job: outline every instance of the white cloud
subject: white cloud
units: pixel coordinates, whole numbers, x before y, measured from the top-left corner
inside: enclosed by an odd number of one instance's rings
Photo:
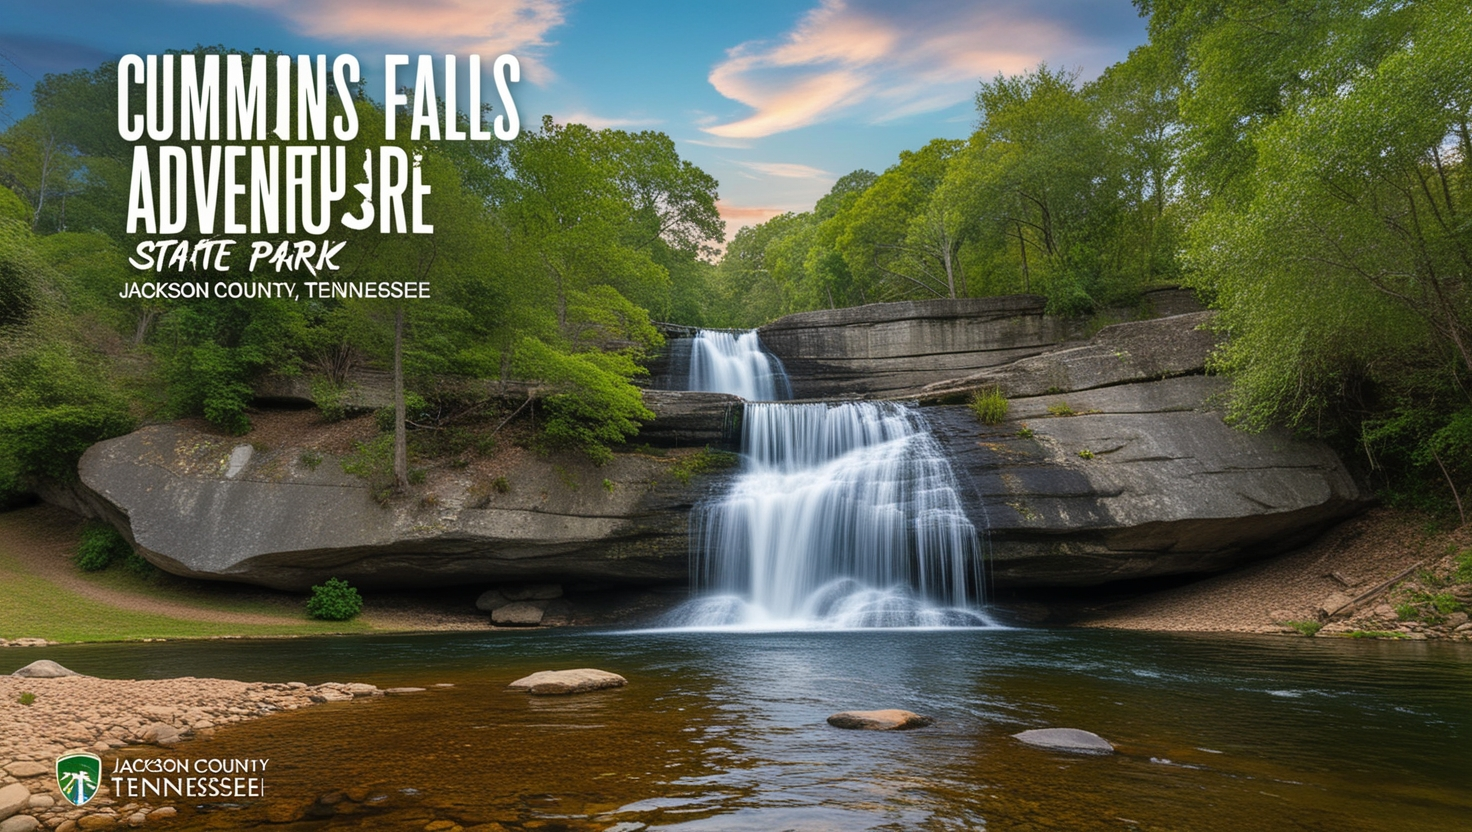
[[[971,98],[980,79],[1022,72],[1045,60],[1068,67],[1083,63],[1097,72],[1120,50],[1106,40],[1128,34],[1137,43],[1139,38],[1119,9],[1100,9],[1080,0],[1043,4],[1021,0],[930,0],[899,5],[876,0],[824,0],[779,40],[746,42],[728,50],[726,58],[709,72],[709,81],[721,95],[750,107],[753,112],[740,119],[701,127],[710,134],[729,139],[761,138],[862,110],[867,121],[875,123],[951,106]]]
[[[774,177],[800,179],[818,179],[835,180],[833,174],[823,170],[806,165],[793,163],[779,163],[743,162],[744,166],[763,174]]]
[[[545,34],[565,21],[563,0],[422,0],[408,4],[397,0],[193,0],[197,2],[240,5],[274,12],[296,26],[302,34],[340,42],[364,41],[393,43],[400,50],[414,48],[466,55],[481,54],[488,70],[490,60],[503,53],[515,54],[520,61],[524,79],[546,84],[553,74],[540,60],[540,51],[550,44]]]

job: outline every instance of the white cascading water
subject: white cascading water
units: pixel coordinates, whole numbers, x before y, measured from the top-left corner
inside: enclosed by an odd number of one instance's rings
[[[785,370],[777,357],[765,351],[755,330],[735,334],[717,330],[701,330],[692,341],[687,389],[693,391],[719,392],[737,395],[749,401],[777,401],[791,398],[791,390]]]
[[[748,403],[743,420],[743,467],[726,494],[699,507],[692,517],[692,579],[701,596],[673,612],[666,623],[679,627],[817,628],[991,626],[990,620],[979,611],[982,561],[978,537],[962,506],[950,466],[916,408],[894,403],[857,402],[800,404]]]

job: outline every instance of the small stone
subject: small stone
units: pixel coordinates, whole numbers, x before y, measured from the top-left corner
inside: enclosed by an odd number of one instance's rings
[[[838,728],[854,730],[875,730],[879,731],[898,730],[906,730],[928,726],[933,723],[934,719],[901,709],[884,709],[869,711],[847,711],[834,714],[827,718],[828,724]]]
[[[349,701],[354,698],[352,695],[341,691],[329,688],[319,688],[317,692],[311,695],[310,698],[313,702],[321,703],[332,702]]]
[[[584,668],[582,669],[538,672],[512,682],[507,689],[513,691],[525,691],[535,695],[555,695],[579,693],[627,685],[627,680],[620,675],[596,669]]]
[[[405,694],[421,692],[425,691],[427,689],[420,687],[394,687],[383,690],[385,694]]]
[[[1455,632],[1459,633],[1463,633],[1472,632],[1472,623],[1465,623],[1455,628]]]
[[[447,820],[438,820],[428,823],[423,827],[426,832],[448,832],[448,830],[459,828],[454,822]]]
[[[136,827],[144,825],[147,820],[147,815],[141,811],[131,814],[127,819],[128,826]]]
[[[510,603],[493,611],[491,615],[493,623],[499,626],[537,626],[541,621],[544,614],[543,609],[529,602],[522,601]]]
[[[509,585],[501,587],[500,592],[511,601],[548,600],[562,597],[563,591],[560,584],[522,584],[520,585]]]
[[[55,799],[49,795],[45,794],[33,794],[28,802],[31,809],[47,809],[52,808],[55,804]]]
[[[40,821],[35,817],[28,815],[16,815],[0,823],[0,832],[33,832],[38,829],[41,825]]]
[[[25,678],[55,678],[81,675],[62,666],[51,660],[42,659],[33,662],[13,672],[10,676]]]
[[[1454,612],[1447,616],[1445,623],[1447,627],[1454,629],[1468,623],[1469,615],[1465,612]]]
[[[163,746],[171,745],[180,741],[181,737],[179,730],[166,723],[156,722],[147,725],[139,731],[139,738],[146,743],[152,743]]]
[[[37,776],[44,774],[50,771],[48,767],[42,764],[32,761],[21,761],[13,763],[4,767],[5,772],[16,778],[25,778]]]
[[[55,828],[55,832],[76,832],[78,827],[76,821],[73,819],[66,819]]]
[[[116,820],[115,816],[100,814],[92,814],[81,817],[77,821],[77,827],[86,832],[93,830],[105,830],[114,828],[116,825]]]
[[[153,810],[147,813],[148,818],[151,820],[163,819],[173,817],[177,814],[176,808],[171,806],[165,806]]]
[[[1061,750],[1091,753],[1113,753],[1115,747],[1105,739],[1094,733],[1077,729],[1065,728],[1050,728],[1025,731],[1011,736],[1024,743],[1040,747]]]
[[[29,805],[30,791],[28,787],[23,784],[13,783],[0,788],[0,820],[7,818]]]
[[[382,695],[382,692],[374,685],[363,683],[353,683],[343,686],[343,691],[350,694],[354,697],[360,697],[378,695]]]

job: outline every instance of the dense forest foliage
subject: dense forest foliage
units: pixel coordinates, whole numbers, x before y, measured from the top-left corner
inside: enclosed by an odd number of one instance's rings
[[[1136,0],[1149,22],[1149,41],[1090,82],[1052,65],[980,81],[974,133],[905,151],[887,171],[848,173],[811,209],[741,229],[714,260],[725,230],[715,207],[717,182],[679,156],[668,136],[545,122],[509,144],[414,141],[400,128],[396,144],[423,157],[433,236],[348,232],[342,277],[430,280],[433,301],[143,301],[117,298],[137,236],[124,234],[130,148],[115,131],[116,67],[44,77],[33,89],[34,112],[0,134],[0,493],[19,491],[34,476],[65,476],[86,444],[144,421],[196,413],[233,432],[247,429],[252,379],[265,372],[306,374],[329,396],[355,366],[401,364],[415,404],[450,409],[472,394],[454,378],[543,383],[540,427],[549,443],[579,447],[601,460],[649,416],[632,381],[660,337],[651,319],[710,326],[751,327],[791,312],[885,301],[1037,293],[1054,313],[1077,315],[1135,302],[1146,288],[1185,283],[1220,311],[1216,324],[1231,336],[1214,367],[1234,380],[1228,415],[1249,430],[1278,423],[1331,439],[1399,498],[1456,504],[1472,475],[1472,209],[1467,160],[1472,151],[1472,18],[1461,1]],[[380,105],[358,96],[361,131],[349,153],[384,143]]]
[[[1231,336],[1214,367],[1235,381],[1228,414],[1246,429],[1282,424],[1329,439],[1395,498],[1463,508],[1461,490],[1472,480],[1472,186],[1467,161],[1472,152],[1472,18],[1464,1],[1136,0],[1149,19],[1149,42],[1090,82],[1050,67],[982,82],[977,94],[978,126],[967,141],[935,140],[877,176],[864,170],[844,176],[810,213],[785,214],[736,234],[716,272],[709,317],[724,324],[749,326],[788,312],[889,300],[1036,292],[1058,313],[1077,314],[1131,301],[1155,283],[1191,285],[1220,312],[1217,324]]]

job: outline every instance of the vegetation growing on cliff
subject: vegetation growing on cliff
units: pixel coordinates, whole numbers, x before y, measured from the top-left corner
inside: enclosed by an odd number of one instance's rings
[[[1468,513],[1472,478],[1472,130],[1472,17],[1454,0],[1394,4],[1357,0],[1331,4],[1256,0],[1135,0],[1149,20],[1149,41],[1093,80],[1047,65],[978,81],[975,129],[965,139],[938,139],[902,153],[889,169],[846,174],[808,211],[784,214],[735,234],[717,265],[711,247],[723,238],[714,179],[679,157],[669,136],[545,122],[508,144],[409,142],[407,124],[397,144],[421,157],[436,235],[350,234],[340,276],[358,280],[394,276],[433,282],[431,302],[248,300],[204,303],[117,298],[133,237],[123,233],[129,149],[103,114],[116,105],[115,67],[45,77],[33,89],[34,111],[0,138],[0,495],[17,493],[34,477],[69,475],[82,448],[145,419],[198,413],[231,432],[246,429],[251,383],[264,372],[308,374],[326,392],[364,364],[386,368],[439,408],[437,380],[453,378],[542,383],[533,412],[547,445],[573,446],[602,461],[650,415],[631,381],[660,340],[651,319],[711,326],[752,326],[790,312],[882,301],[1038,293],[1054,313],[1081,314],[1134,302],[1145,288],[1185,282],[1221,311],[1217,324],[1231,336],[1214,367],[1234,380],[1229,415],[1249,430],[1279,423],[1335,441],[1398,500]],[[384,142],[378,105],[359,95],[362,132],[348,152]],[[395,412],[393,470],[400,484],[408,477],[407,417]]]
[[[1230,336],[1214,367],[1234,380],[1229,415],[1248,430],[1279,423],[1331,440],[1398,501],[1472,513],[1472,227],[1472,78],[1465,66],[1472,51],[1472,18],[1458,1],[1283,3],[1254,0],[1135,0],[1149,20],[1149,42],[1090,82],[1048,66],[982,81],[977,94],[978,127],[966,141],[937,140],[907,153],[881,174],[859,171],[842,178],[809,212],[785,214],[738,233],[715,273],[710,317],[725,325],[753,325],[783,313],[869,302],[1030,292],[1047,296],[1050,311],[1075,314],[1127,302],[1158,282],[1185,282],[1221,312],[1216,324]]]

